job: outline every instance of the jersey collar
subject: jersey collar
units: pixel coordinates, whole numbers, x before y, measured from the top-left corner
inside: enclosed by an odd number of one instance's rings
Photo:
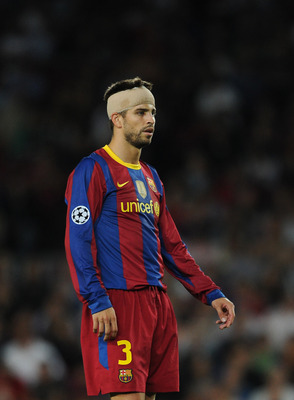
[[[107,153],[110,157],[120,164],[128,168],[134,169],[137,170],[141,169],[141,165],[139,164],[137,164],[127,163],[123,161],[112,151],[108,145],[105,145],[103,148]]]

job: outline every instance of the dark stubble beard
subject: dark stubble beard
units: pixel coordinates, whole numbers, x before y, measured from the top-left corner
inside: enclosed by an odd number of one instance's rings
[[[152,137],[148,138],[144,138],[142,135],[143,130],[139,132],[139,134],[133,132],[129,132],[125,133],[125,138],[127,142],[138,149],[141,149],[151,144]]]

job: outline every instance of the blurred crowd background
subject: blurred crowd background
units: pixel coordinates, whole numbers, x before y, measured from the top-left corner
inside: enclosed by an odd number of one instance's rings
[[[195,259],[236,305],[237,318],[232,329],[221,332],[215,324],[216,312],[192,298],[180,285],[167,275],[166,280],[178,319],[180,348],[181,394],[158,395],[157,399],[182,400],[294,400],[294,106],[294,3],[286,0],[140,0],[99,2],[76,0],[0,0],[0,400],[86,400],[86,394],[79,342],[80,305],[73,291],[63,249],[65,218],[64,192],[68,175],[81,158],[109,141],[110,135],[103,96],[106,87],[113,82],[138,75],[153,82],[158,111],[156,131],[152,146],[143,150],[142,159],[154,165],[165,183],[168,205],[183,238]]]

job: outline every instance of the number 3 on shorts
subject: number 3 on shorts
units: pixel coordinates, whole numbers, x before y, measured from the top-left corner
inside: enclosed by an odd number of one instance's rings
[[[131,363],[132,359],[131,344],[128,340],[119,340],[121,341],[117,341],[117,345],[120,346],[125,346],[122,350],[126,355],[126,359],[124,360],[119,360],[118,363],[120,365],[126,365],[130,363]]]

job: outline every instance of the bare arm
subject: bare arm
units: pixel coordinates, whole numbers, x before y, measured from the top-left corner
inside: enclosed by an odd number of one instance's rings
[[[105,334],[103,341],[114,340],[117,335],[118,330],[116,314],[114,309],[115,308],[111,307],[102,311],[92,314],[93,326],[93,332],[96,333],[98,332],[98,336],[101,337]]]
[[[222,330],[231,326],[233,323],[235,316],[235,309],[234,305],[231,301],[226,298],[218,298],[211,302],[212,307],[216,310],[220,319],[215,322],[220,325],[220,329]]]

